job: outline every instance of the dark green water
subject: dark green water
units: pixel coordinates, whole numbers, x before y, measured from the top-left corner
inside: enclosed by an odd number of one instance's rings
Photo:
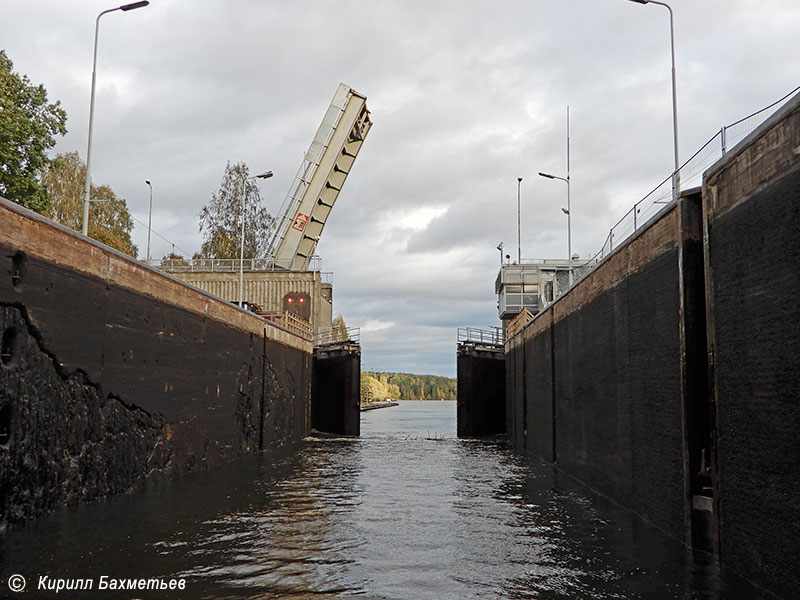
[[[0,596],[24,598],[184,598],[201,599],[334,598],[356,596],[373,599],[568,598],[762,598],[740,581],[723,581],[715,565],[692,556],[680,545],[546,465],[523,460],[498,443],[455,439],[455,402],[404,402],[401,406],[362,413],[362,438],[311,440],[273,454],[251,457],[219,469],[156,485],[145,491],[58,514],[0,536]],[[183,578],[185,591],[98,591],[100,576],[112,578]],[[36,589],[42,576],[56,579],[92,579],[93,590],[55,592]],[[7,582],[12,573],[26,577],[26,593],[10,593]]]

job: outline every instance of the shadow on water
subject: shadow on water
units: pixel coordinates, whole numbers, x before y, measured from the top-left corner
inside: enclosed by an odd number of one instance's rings
[[[144,491],[61,512],[0,536],[1,587],[11,573],[22,573],[30,583],[27,598],[76,597],[31,589],[40,575],[65,578],[185,577],[187,592],[149,592],[153,598],[334,598],[354,596],[401,599],[526,598],[761,598],[752,588],[722,579],[714,563],[686,552],[685,548],[605,499],[598,497],[546,464],[512,454],[499,442],[458,441],[455,437],[455,402],[404,402],[401,406],[363,413],[361,439],[314,439],[235,462],[211,471],[152,485]],[[114,595],[94,590],[79,597],[138,598],[136,591]]]

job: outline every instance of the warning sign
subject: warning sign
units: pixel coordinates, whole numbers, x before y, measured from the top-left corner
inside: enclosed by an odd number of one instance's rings
[[[304,231],[306,225],[309,219],[309,216],[302,213],[298,213],[295,218],[292,228],[300,232]]]

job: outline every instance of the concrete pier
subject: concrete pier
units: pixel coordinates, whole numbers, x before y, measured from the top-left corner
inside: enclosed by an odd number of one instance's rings
[[[360,435],[360,344],[350,341],[327,344],[314,348],[312,368],[312,404],[311,408],[312,428],[320,432],[343,435],[356,436]]]
[[[472,438],[498,435],[506,432],[505,392],[505,357],[502,347],[493,347],[470,344],[460,344],[458,348],[457,363],[457,435],[461,438]]]

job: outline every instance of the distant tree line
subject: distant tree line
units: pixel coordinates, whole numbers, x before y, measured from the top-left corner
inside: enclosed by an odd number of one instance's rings
[[[456,400],[456,379],[441,376],[400,373],[374,372],[361,371],[361,391],[362,401],[403,400]]]

